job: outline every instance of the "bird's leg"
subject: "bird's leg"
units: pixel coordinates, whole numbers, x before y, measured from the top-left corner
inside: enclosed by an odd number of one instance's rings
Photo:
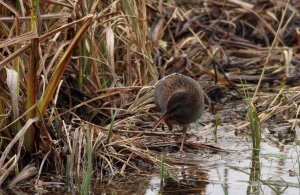
[[[180,149],[180,153],[183,153],[183,147],[186,137],[187,125],[184,125],[183,128],[182,140]]]
[[[169,131],[173,131],[173,126],[170,122],[166,120],[167,121],[165,121],[168,127]]]

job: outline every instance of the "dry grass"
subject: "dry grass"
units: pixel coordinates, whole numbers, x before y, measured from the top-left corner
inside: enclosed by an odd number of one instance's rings
[[[28,163],[33,164],[28,172],[39,170],[39,175],[53,171],[59,175],[67,175],[69,184],[79,185],[87,165],[87,130],[91,130],[93,163],[94,168],[93,177],[104,179],[131,171],[141,173],[159,167],[161,149],[178,145],[177,136],[165,136],[181,134],[164,131],[152,132],[151,127],[158,114],[153,101],[153,84],[164,75],[176,72],[188,75],[198,80],[214,103],[224,97],[235,99],[243,98],[240,92],[241,80],[247,81],[250,92],[258,91],[253,99],[261,123],[271,120],[280,123],[287,123],[293,128],[298,125],[300,80],[299,47],[299,5],[293,1],[281,1],[273,0],[244,2],[239,0],[215,1],[171,1],[167,2],[150,0],[134,1],[130,0],[110,1],[72,1],[40,1],[40,10],[30,17],[29,9],[35,1],[21,1],[16,2],[12,1],[0,2],[0,69],[0,155],[0,184],[12,182],[10,186],[16,185],[14,178]],[[35,128],[28,135],[34,142],[23,148],[24,136],[28,128]],[[185,160],[166,157],[165,161],[168,165],[189,163]],[[190,146],[201,148],[204,145],[188,142]],[[244,129],[248,127],[248,122],[236,128]],[[36,64],[28,75],[32,64]],[[35,22],[36,28],[29,27]],[[32,101],[28,103],[29,94]]]

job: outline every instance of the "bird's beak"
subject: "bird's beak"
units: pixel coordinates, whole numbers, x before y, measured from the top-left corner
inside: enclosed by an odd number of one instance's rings
[[[171,115],[167,112],[165,113],[164,113],[154,125],[153,128],[154,130],[166,119]]]

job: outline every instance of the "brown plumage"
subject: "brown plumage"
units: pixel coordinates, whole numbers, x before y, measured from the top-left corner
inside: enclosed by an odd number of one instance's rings
[[[184,150],[183,149],[183,144],[185,140],[186,132],[188,124],[196,121],[201,115],[204,110],[204,96],[203,91],[199,83],[190,77],[175,73],[161,79],[155,86],[155,90],[154,94],[156,103],[161,110],[162,114],[160,118],[154,125],[154,130],[165,120],[170,130],[172,130],[172,125],[177,124],[183,127],[183,138],[181,144],[180,151]]]

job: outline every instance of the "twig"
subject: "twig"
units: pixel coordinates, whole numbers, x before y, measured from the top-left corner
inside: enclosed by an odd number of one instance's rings
[[[281,20],[279,24],[278,28],[273,41],[270,49],[266,60],[258,83],[254,94],[252,100],[253,103],[254,101],[260,87],[263,77],[265,72],[266,66],[269,62],[271,55],[271,53],[277,42],[278,36],[279,38],[279,33],[285,17],[288,7],[290,0],[288,0],[285,7],[284,11],[282,15]]]
[[[165,132],[149,131],[136,131],[120,130],[114,130],[115,132],[126,133],[131,133],[140,134],[155,135],[182,135],[181,131],[180,133]]]

